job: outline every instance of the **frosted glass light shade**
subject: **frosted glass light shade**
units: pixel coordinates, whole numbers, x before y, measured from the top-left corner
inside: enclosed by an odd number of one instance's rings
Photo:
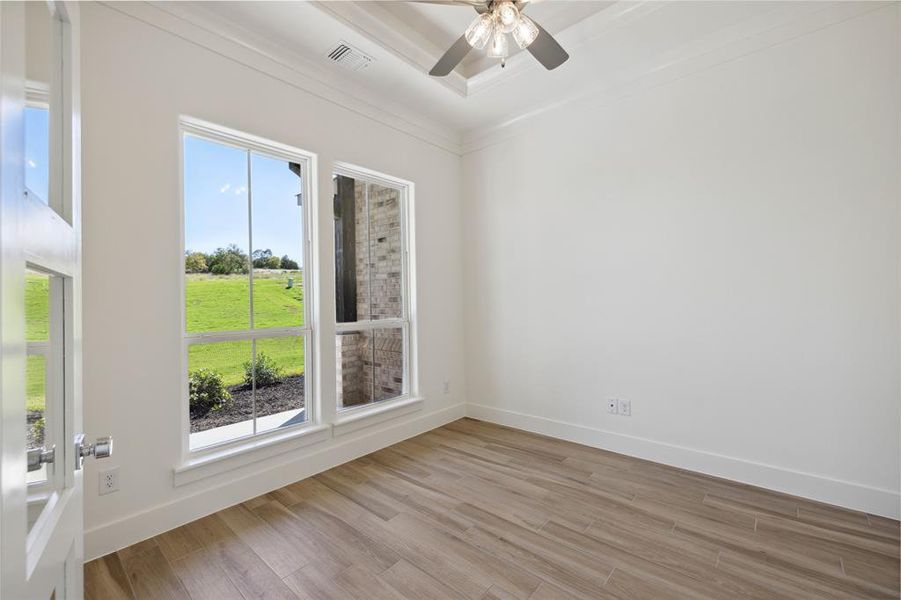
[[[516,25],[520,15],[519,11],[513,3],[508,0],[504,0],[495,7],[494,11],[497,16],[497,25],[499,29],[505,33],[510,33]]]
[[[494,58],[500,58],[502,59],[507,57],[509,52],[507,36],[499,29],[497,29],[494,34],[487,50],[487,56]]]
[[[528,16],[521,15],[512,32],[515,41],[520,49],[525,49],[537,38],[539,31],[534,22]]]
[[[491,13],[485,13],[476,17],[469,26],[465,33],[465,37],[468,43],[475,49],[483,49],[489,40],[495,28],[495,16]]]

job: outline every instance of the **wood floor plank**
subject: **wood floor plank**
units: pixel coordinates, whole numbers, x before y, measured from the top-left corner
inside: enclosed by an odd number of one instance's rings
[[[133,600],[135,595],[118,553],[113,553],[85,565],[85,599],[90,600]]]
[[[195,600],[243,600],[243,596],[238,589],[230,580],[218,561],[215,553],[201,550],[189,554],[171,563],[173,570],[182,582],[191,598]]]
[[[136,600],[178,600],[190,598],[189,594],[173,570],[159,547],[153,547],[148,550],[131,555],[123,561],[124,567],[135,594]]]
[[[291,545],[281,533],[255,514],[244,505],[236,505],[220,512],[219,515],[225,524],[233,531],[250,547],[254,550],[279,577],[284,577],[306,565],[301,555],[293,551]]]
[[[379,578],[404,598],[427,600],[449,600],[459,598],[458,593],[406,561],[402,560],[395,565],[381,574]]]
[[[901,593],[901,528],[896,521],[471,419],[463,419],[187,524],[85,565],[85,594],[90,600],[239,598],[387,600],[415,599],[536,600],[655,598],[747,598],[767,600],[898,598]]]

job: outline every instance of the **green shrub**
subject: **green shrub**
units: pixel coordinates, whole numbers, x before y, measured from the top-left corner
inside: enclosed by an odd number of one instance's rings
[[[212,410],[219,410],[227,405],[231,401],[231,396],[224,384],[221,375],[211,369],[202,368],[189,373],[189,396],[190,410],[193,415],[202,415]]]
[[[297,262],[289,258],[287,254],[280,258],[280,268],[287,270],[298,270],[299,266]]]
[[[275,361],[264,353],[260,352],[257,356],[255,362],[248,361],[243,364],[244,372],[244,383],[249,386],[253,384],[255,376],[256,387],[263,387],[282,382],[283,377],[282,370],[275,362]]]
[[[45,429],[45,420],[44,416],[41,416],[31,425],[32,429],[32,436],[36,443],[42,444],[44,439]]]

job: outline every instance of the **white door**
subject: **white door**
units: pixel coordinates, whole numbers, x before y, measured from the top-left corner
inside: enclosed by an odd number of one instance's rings
[[[78,5],[67,2],[0,2],[0,257],[0,450],[0,598],[12,600],[82,598],[83,518],[82,453],[94,448],[78,446],[82,429],[81,382],[81,236]],[[102,454],[110,445],[98,447]]]

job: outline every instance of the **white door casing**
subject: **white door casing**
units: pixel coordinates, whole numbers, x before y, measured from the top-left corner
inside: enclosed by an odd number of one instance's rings
[[[81,378],[81,242],[79,60],[78,5],[73,2],[52,2],[29,6],[27,10],[47,9],[50,34],[47,41],[52,75],[45,91],[50,108],[49,164],[50,182],[47,204],[25,194],[24,114],[26,102],[26,7],[24,2],[0,2],[0,410],[0,597],[16,600],[83,597],[83,475],[76,462],[75,434],[82,431]],[[25,267],[50,275],[49,298],[50,321],[47,359],[46,414],[55,417],[47,420],[44,447],[57,446],[36,516],[29,521],[29,500],[35,507],[33,488],[26,483],[25,357]]]

